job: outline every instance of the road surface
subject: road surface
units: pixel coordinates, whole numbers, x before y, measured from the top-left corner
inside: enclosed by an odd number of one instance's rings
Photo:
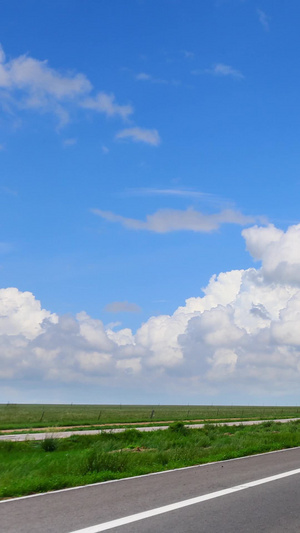
[[[95,533],[108,530],[114,533],[236,533],[300,533],[300,448],[287,450],[205,465],[100,484],[0,502],[0,515],[1,531],[8,533]]]

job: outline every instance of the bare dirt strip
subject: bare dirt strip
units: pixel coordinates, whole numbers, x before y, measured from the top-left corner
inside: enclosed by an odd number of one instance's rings
[[[156,420],[152,422],[119,422],[103,424],[74,425],[62,426],[55,426],[33,427],[30,426],[23,428],[6,429],[2,430],[0,428],[0,433],[26,432],[27,431],[43,431],[47,432],[49,431],[72,430],[72,429],[80,431],[81,430],[77,428],[88,428],[92,427],[96,429],[105,427],[128,426],[148,426],[156,424],[171,424],[179,420],[165,420],[160,421]],[[184,420],[179,421],[185,424],[204,423],[214,423],[223,422],[225,419],[206,419]],[[228,417],[227,421],[243,422],[243,419],[229,418]],[[257,417],[252,420],[259,420]]]

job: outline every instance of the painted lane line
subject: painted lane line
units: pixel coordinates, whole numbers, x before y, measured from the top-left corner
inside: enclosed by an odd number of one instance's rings
[[[73,533],[97,533],[118,527],[152,517],[189,506],[200,503],[236,492],[288,477],[295,475],[300,473],[300,468],[297,469],[243,484],[193,498],[171,504],[125,517],[117,519],[93,526],[70,532]]]

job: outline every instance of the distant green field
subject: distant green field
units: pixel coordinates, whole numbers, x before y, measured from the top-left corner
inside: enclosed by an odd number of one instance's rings
[[[37,428],[63,426],[103,425],[112,424],[140,423],[142,422],[151,423],[175,421],[191,421],[244,420],[286,418],[300,418],[300,408],[296,406],[284,407],[252,406],[197,406],[135,405],[78,405],[74,404],[64,405],[9,404],[0,404],[0,430],[9,429]]]

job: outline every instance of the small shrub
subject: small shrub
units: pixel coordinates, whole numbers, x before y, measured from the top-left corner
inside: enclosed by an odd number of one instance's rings
[[[260,423],[260,427],[266,429],[266,428],[270,428],[274,426],[274,422],[270,420],[265,422],[261,424]]]
[[[44,451],[47,452],[53,452],[57,449],[58,445],[58,444],[57,440],[51,437],[50,438],[46,438],[41,442],[41,446]]]
[[[179,421],[171,424],[170,423],[169,429],[171,432],[176,433],[182,435],[187,435],[189,430],[185,426],[183,422]]]
[[[140,438],[141,434],[138,430],[134,429],[129,429],[127,430],[126,430],[122,433],[119,434],[121,440],[125,442],[130,444],[134,444],[138,442]]]

